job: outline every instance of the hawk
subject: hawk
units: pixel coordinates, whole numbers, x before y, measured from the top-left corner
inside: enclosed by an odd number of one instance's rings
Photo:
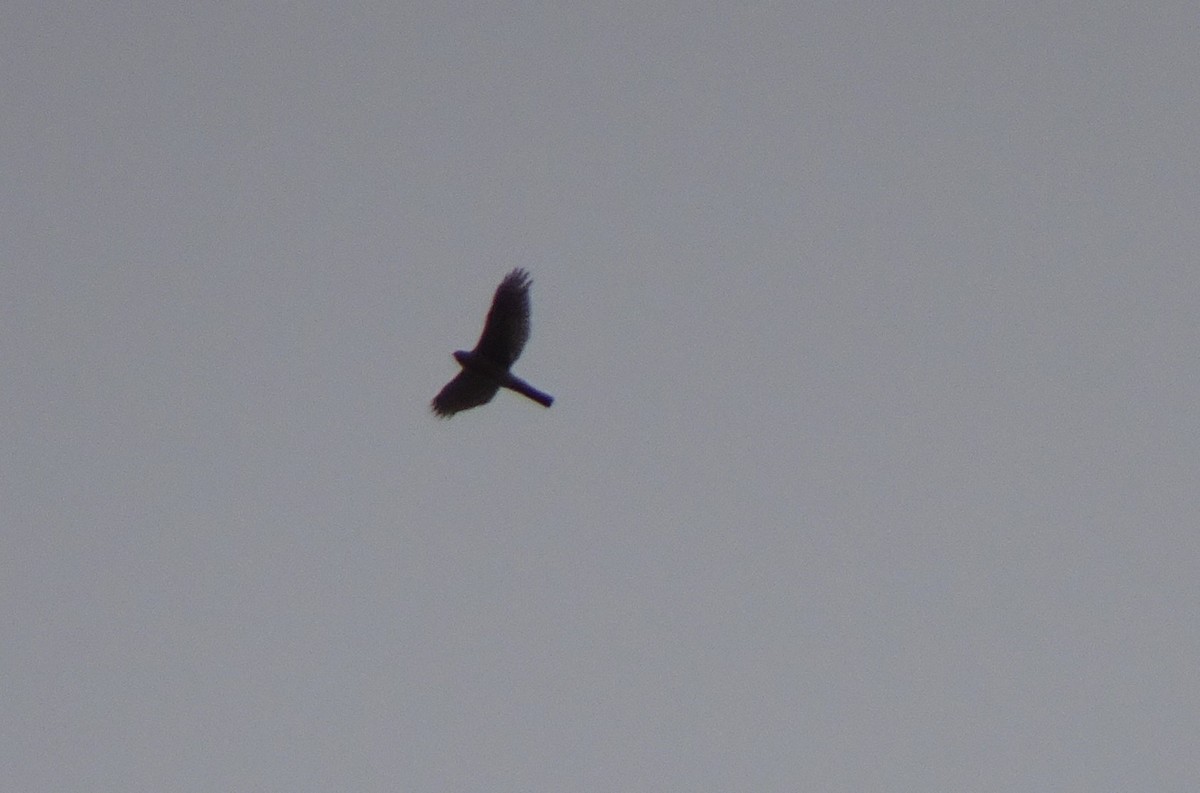
[[[453,352],[453,356],[462,368],[461,372],[443,387],[431,403],[432,411],[441,418],[448,418],[457,412],[488,403],[501,387],[511,389],[547,407],[553,403],[553,397],[535,388],[509,371],[520,354],[530,335],[530,304],[529,291],[532,280],[525,270],[518,268],[510,272],[497,287],[480,339],[473,350]]]

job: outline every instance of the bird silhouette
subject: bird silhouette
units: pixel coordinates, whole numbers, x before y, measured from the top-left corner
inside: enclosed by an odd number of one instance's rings
[[[525,270],[518,268],[510,272],[497,287],[480,339],[473,350],[453,352],[453,356],[462,368],[461,372],[445,385],[431,403],[432,411],[441,418],[447,418],[458,412],[488,403],[501,387],[515,391],[547,407],[553,403],[553,397],[535,388],[509,371],[530,337],[530,301],[529,292],[532,280]]]

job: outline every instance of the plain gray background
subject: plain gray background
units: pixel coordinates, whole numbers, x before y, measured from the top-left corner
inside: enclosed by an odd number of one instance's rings
[[[837,2],[806,3],[7,3],[1,17],[0,202],[1,788],[14,791],[1190,791],[1200,788],[1200,365],[1200,13],[1193,2]],[[559,399],[550,411],[506,392],[487,406],[439,423],[427,403],[456,370],[450,351],[474,344],[496,283],[516,265],[534,273],[534,337],[515,370]]]

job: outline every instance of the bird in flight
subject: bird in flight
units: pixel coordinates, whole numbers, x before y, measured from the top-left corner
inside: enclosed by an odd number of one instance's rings
[[[441,418],[448,418],[457,412],[488,403],[501,387],[511,389],[547,407],[553,403],[553,397],[538,390],[509,371],[520,354],[530,335],[530,302],[529,291],[532,280],[525,270],[518,268],[510,272],[497,287],[480,339],[473,350],[453,352],[453,356],[462,368],[461,372],[443,387],[431,403],[432,411]]]

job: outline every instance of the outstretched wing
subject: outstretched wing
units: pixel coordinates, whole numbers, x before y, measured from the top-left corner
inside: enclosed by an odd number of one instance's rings
[[[529,290],[532,280],[525,270],[518,268],[509,273],[497,288],[480,338],[474,350],[475,353],[507,369],[514,363],[519,356],[530,335],[530,305]]]
[[[447,418],[460,411],[482,405],[490,401],[499,389],[498,383],[490,378],[464,369],[458,375],[448,382],[432,401],[431,406],[434,413],[443,418]]]

